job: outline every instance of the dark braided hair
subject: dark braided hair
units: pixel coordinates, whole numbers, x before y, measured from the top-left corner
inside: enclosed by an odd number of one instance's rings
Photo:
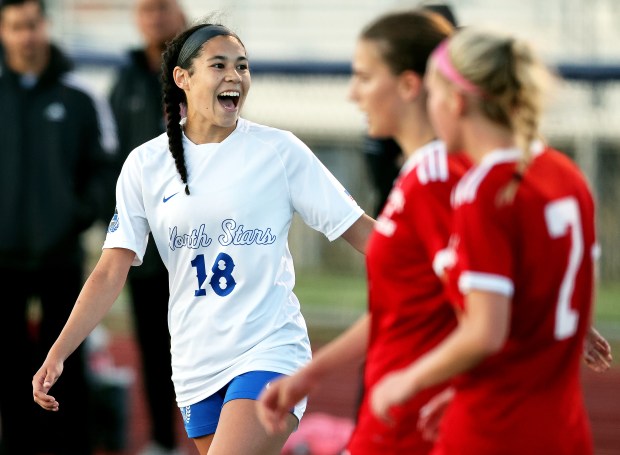
[[[166,116],[166,128],[169,141],[169,148],[182,181],[185,185],[185,194],[190,195],[189,191],[182,139],[182,131],[180,123],[181,119],[181,103],[187,103],[184,91],[176,85],[173,75],[173,71],[177,63],[178,58],[183,45],[189,36],[196,30],[205,24],[201,24],[190,28],[178,35],[166,45],[166,49],[163,54],[162,67],[162,82],[163,98]],[[186,65],[191,67],[194,58],[200,53],[200,48],[191,57]]]
[[[188,70],[190,77],[193,73],[193,60],[200,55],[202,49],[201,42],[203,45],[201,38],[207,40],[211,37],[223,34],[234,37],[244,46],[238,36],[231,31],[219,24],[204,22],[196,25],[181,33],[168,43],[163,54],[162,67],[162,82],[163,98],[167,122],[166,128],[169,141],[169,148],[182,181],[185,185],[185,193],[189,196],[188,175],[185,160],[182,140],[181,115],[181,105],[184,104],[187,108],[187,101],[184,91],[175,84],[173,73],[176,66]],[[206,30],[207,26],[217,26],[220,30],[214,30],[214,34],[205,36],[202,32],[213,33],[213,28]],[[193,37],[195,31],[206,28]],[[182,50],[187,41],[188,49]],[[182,52],[183,54],[180,62],[179,57]]]

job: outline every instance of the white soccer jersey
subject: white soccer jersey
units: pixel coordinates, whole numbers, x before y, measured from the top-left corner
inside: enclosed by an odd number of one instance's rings
[[[290,374],[310,360],[311,353],[306,326],[293,290],[295,282],[293,262],[288,247],[287,238],[294,211],[308,224],[334,241],[364,213],[345,189],[320,162],[304,143],[290,133],[239,119],[236,130],[221,143],[195,145],[184,136],[183,141],[191,195],[187,196],[169,150],[167,135],[163,134],[135,149],[127,158],[117,184],[117,210],[110,225],[103,248],[128,248],[136,253],[134,266],[141,263],[150,230],[169,273],[170,295],[168,317],[171,339],[173,379],[179,406],[194,404],[216,392],[237,375],[254,370],[265,370]]]

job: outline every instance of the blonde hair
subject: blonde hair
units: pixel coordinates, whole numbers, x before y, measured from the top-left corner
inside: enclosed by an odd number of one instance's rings
[[[463,29],[455,34],[450,40],[448,47],[449,56],[453,66],[464,78],[479,88],[482,96],[476,97],[481,111],[488,119],[509,128],[515,134],[518,146],[523,152],[523,157],[517,165],[514,177],[499,197],[504,203],[512,201],[531,158],[531,144],[538,135],[544,95],[551,78],[551,73],[535,54],[528,44],[512,37],[473,29]]]

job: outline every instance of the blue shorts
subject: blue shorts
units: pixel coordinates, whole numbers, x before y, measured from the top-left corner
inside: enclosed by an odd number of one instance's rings
[[[266,385],[271,381],[283,375],[282,374],[268,371],[252,371],[240,375],[236,377],[216,393],[197,403],[180,408],[185,428],[189,438],[197,438],[215,433],[223,405],[229,401],[236,399],[246,399],[257,400]],[[299,421],[302,417],[306,404],[306,400],[302,400],[292,411]]]

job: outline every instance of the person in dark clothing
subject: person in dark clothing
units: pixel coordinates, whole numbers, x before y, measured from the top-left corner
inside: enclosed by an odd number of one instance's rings
[[[108,218],[110,213],[104,213],[113,198],[116,139],[113,118],[105,100],[96,100],[71,71],[71,63],[49,39],[42,0],[3,0],[0,4],[0,147],[0,209],[3,221],[0,227],[0,285],[5,299],[0,324],[0,352],[4,363],[10,370],[0,376],[1,453],[8,455],[28,455],[36,453],[85,455],[92,452],[89,423],[88,384],[85,359],[81,350],[66,363],[66,379],[56,392],[65,398],[63,408],[58,414],[45,413],[32,400],[32,392],[29,387],[33,373],[60,332],[81,289],[84,257],[80,236],[95,220]],[[40,303],[39,319],[35,324],[31,318],[33,298]],[[37,428],[37,438],[23,437],[26,428]],[[61,437],[68,431],[72,432],[70,437]]]
[[[121,164],[135,147],[159,135],[166,130],[160,80],[162,53],[166,43],[185,27],[185,18],[177,0],[136,0],[135,5],[136,24],[144,40],[144,47],[128,52],[128,60],[118,73],[110,95],[110,101],[118,126]],[[167,318],[167,308],[169,295],[167,270],[162,262],[151,237],[141,266],[132,268],[129,274],[131,305],[136,336],[141,354],[142,368],[148,413],[151,425],[151,442],[140,454],[147,455],[173,454],[175,445],[175,418],[181,418],[175,403],[175,396],[171,378],[170,339],[161,335],[168,333]]]
[[[400,170],[403,160],[402,151],[397,143],[391,138],[376,138],[366,137],[364,143],[364,156],[371,180],[376,192],[374,211],[374,216],[377,217],[380,213],[386,202],[395,180]]]

